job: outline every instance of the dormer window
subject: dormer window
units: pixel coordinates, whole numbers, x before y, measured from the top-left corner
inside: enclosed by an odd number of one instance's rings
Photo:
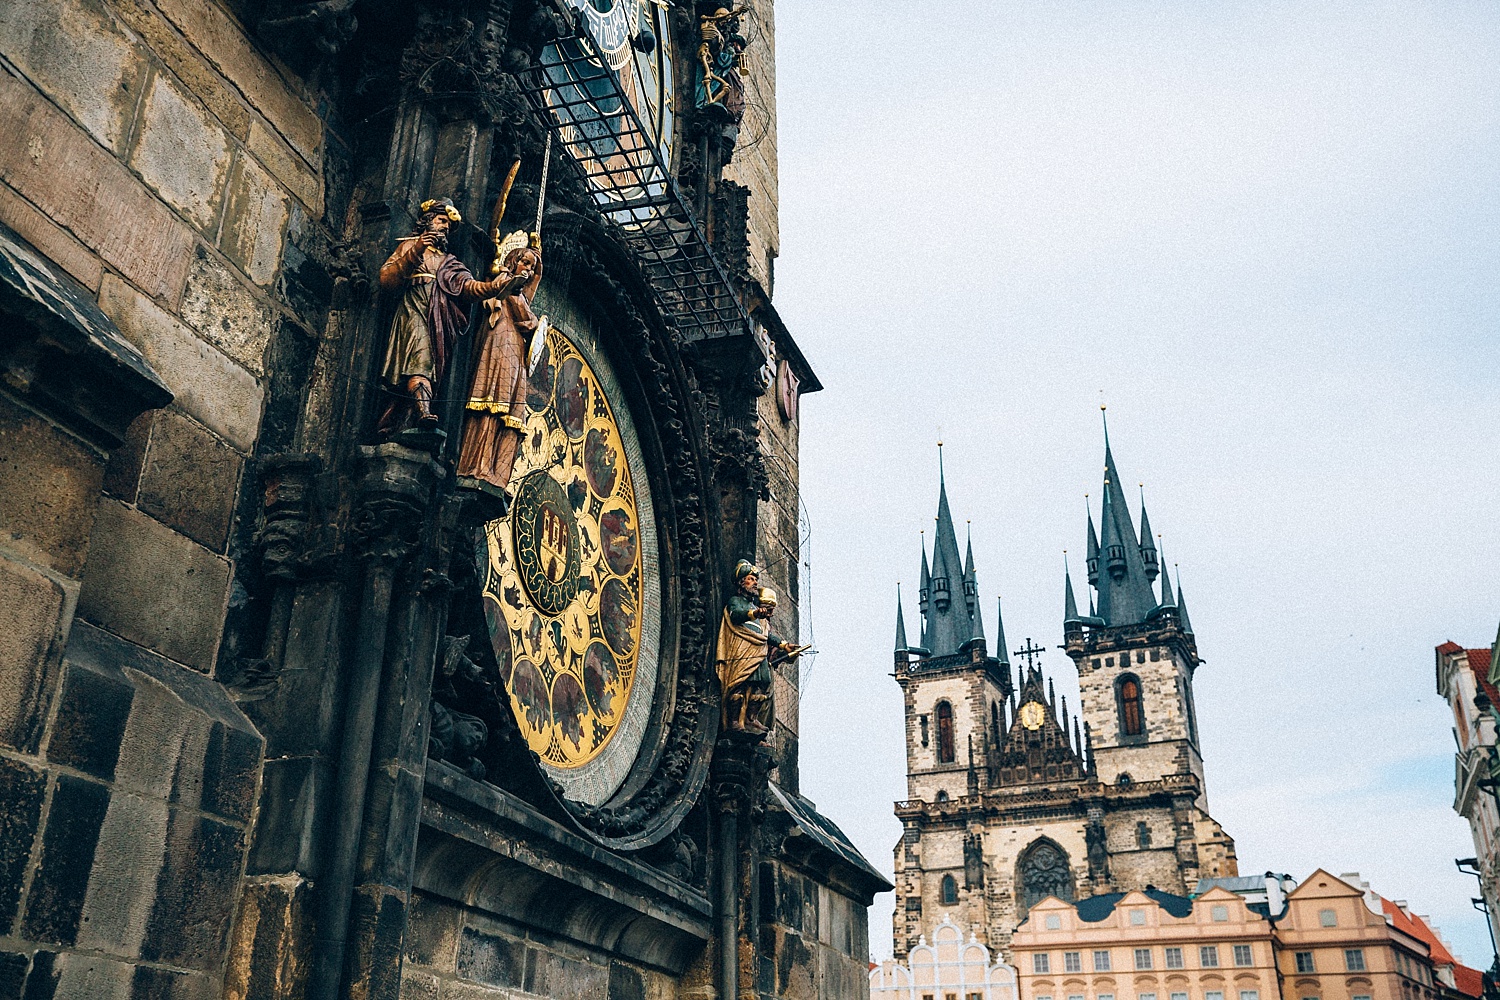
[[[945,610],[951,599],[951,595],[948,577],[932,577],[932,594],[939,610]]]
[[[967,598],[974,598],[977,594],[977,583],[973,580],[965,580],[964,585],[964,593]]]
[[[1111,575],[1117,578],[1124,575],[1126,568],[1125,546],[1111,543],[1107,550],[1107,566]]]

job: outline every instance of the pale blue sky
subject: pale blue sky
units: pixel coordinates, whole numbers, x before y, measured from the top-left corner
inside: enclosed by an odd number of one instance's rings
[[[782,234],[775,301],[828,388],[803,402],[803,490],[811,524],[811,624],[819,649],[802,707],[802,787],[885,872],[899,832],[891,802],[905,795],[900,695],[890,675],[896,580],[914,584],[937,497],[935,437],[942,425],[954,517],[971,520],[987,631],[1003,593],[1009,642],[1061,643],[1062,551],[1085,544],[1084,493],[1098,494],[1102,456],[1098,403],[1108,401],[1115,456],[1127,483],[1144,482],[1153,526],[1182,573],[1204,662],[1196,686],[1212,811],[1237,840],[1242,871],[1361,871],[1382,893],[1430,914],[1469,965],[1488,966],[1489,940],[1451,859],[1474,853],[1465,823],[1452,812],[1450,715],[1434,689],[1433,647],[1445,640],[1488,646],[1500,616],[1495,404],[1500,298],[1500,6],[1492,3],[866,3],[784,0],[777,4]],[[872,913],[871,950],[890,953],[890,895]],[[1047,665],[1076,704],[1070,661],[1055,651]]]

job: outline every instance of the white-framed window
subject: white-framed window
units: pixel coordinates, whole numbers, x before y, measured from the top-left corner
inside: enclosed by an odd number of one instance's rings
[[[1217,968],[1219,965],[1219,959],[1217,946],[1213,945],[1200,946],[1200,966],[1203,968]]]
[[[1300,951],[1295,953],[1295,964],[1296,972],[1301,973],[1312,973],[1316,972],[1314,956],[1313,952],[1307,951]],[[1309,998],[1309,1000],[1316,1000],[1316,998]]]
[[[1152,969],[1152,954],[1150,948],[1136,948],[1134,951],[1134,965],[1136,970],[1148,970]]]
[[[1164,949],[1164,967],[1168,969],[1184,969],[1183,951],[1181,947],[1168,947]]]
[[[1086,1000],[1085,995],[1068,995],[1067,1000]]]
[[[1222,991],[1205,991],[1204,996],[1205,1000],[1224,1000],[1224,995]]]
[[[1320,925],[1324,927],[1337,927],[1337,914],[1335,910],[1331,909],[1322,909],[1319,913],[1319,917]]]
[[[1106,972],[1111,971],[1110,951],[1106,950],[1095,950],[1092,955],[1093,959],[1093,971],[1098,972]]]
[[[1157,1000],[1157,994],[1153,992],[1148,993],[1137,993],[1137,1000]]]
[[[1253,965],[1253,955],[1251,946],[1246,944],[1234,944],[1233,949],[1234,964],[1238,967],[1247,967]]]
[[[1063,953],[1065,972],[1077,973],[1082,971],[1081,957],[1081,953],[1076,951]]]
[[[1136,909],[1129,912],[1129,921],[1132,926],[1144,926],[1146,922],[1146,914],[1144,910]]]
[[[1033,1000],[1053,1000],[1052,995],[1037,995]]]
[[[1372,1000],[1371,995],[1354,995],[1350,1000]]]
[[[1221,904],[1216,904],[1211,907],[1211,919],[1215,922],[1227,922],[1229,918],[1228,909],[1227,905]]]
[[[1098,993],[1095,1000],[1115,1000],[1115,995],[1111,993]]]
[[[1061,922],[1060,915],[1052,914],[1045,917],[1045,928],[1050,931],[1061,929]]]
[[[1362,948],[1355,948],[1351,949],[1345,949],[1346,970],[1350,972],[1360,972],[1366,970],[1365,956]]]
[[[1239,1000],[1259,1000],[1259,990],[1241,990],[1239,993]]]
[[[1034,974],[1046,974],[1050,972],[1050,955],[1046,953],[1038,953],[1033,955],[1033,970]]]
[[[1189,995],[1185,992],[1173,992],[1169,994],[1169,1000],[1189,1000]]]

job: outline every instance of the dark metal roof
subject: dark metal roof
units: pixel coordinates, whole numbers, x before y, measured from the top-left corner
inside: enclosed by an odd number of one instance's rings
[[[833,821],[819,813],[812,802],[799,795],[788,793],[771,781],[768,786],[776,800],[792,818],[798,829],[819,847],[850,867],[872,886],[871,893],[891,890],[893,886],[888,879],[870,864]]]
[[[1105,920],[1112,914],[1117,905],[1128,893],[1116,892],[1092,897],[1077,902],[1076,907],[1080,920],[1091,923]],[[1168,893],[1149,885],[1143,892],[1162,909],[1175,918],[1184,918],[1190,916],[1193,908],[1193,900],[1188,897]]]

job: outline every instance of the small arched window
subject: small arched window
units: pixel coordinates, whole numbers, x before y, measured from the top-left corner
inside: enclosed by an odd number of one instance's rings
[[[942,701],[937,704],[935,712],[937,723],[937,755],[939,763],[952,763],[955,759],[955,747],[953,727],[952,708],[950,702]]]
[[[941,904],[946,905],[953,905],[958,903],[958,892],[956,880],[952,875],[943,875],[940,885]]]
[[[1118,695],[1121,733],[1125,736],[1139,736],[1144,734],[1141,687],[1138,678],[1129,674],[1122,676],[1118,684]]]

